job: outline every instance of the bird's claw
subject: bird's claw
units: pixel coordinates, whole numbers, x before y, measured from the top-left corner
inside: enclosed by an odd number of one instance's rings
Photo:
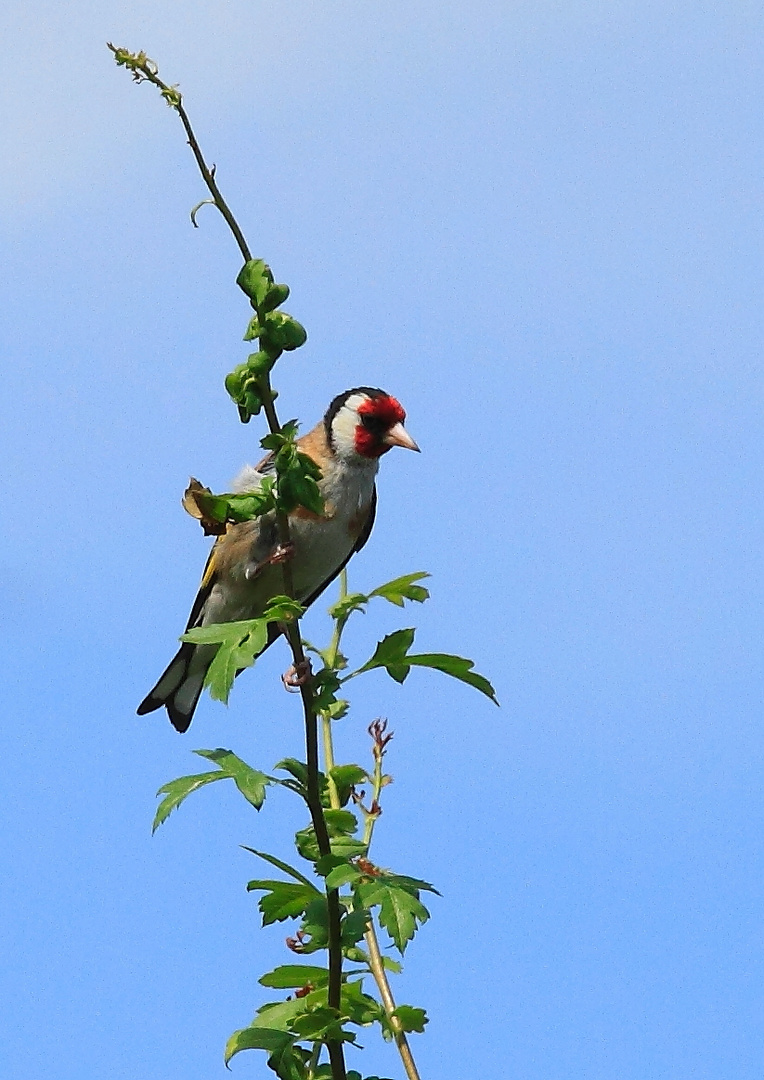
[[[292,665],[282,676],[282,681],[288,692],[296,692],[309,680],[312,675],[312,669],[310,661],[308,657],[296,665]]]
[[[290,541],[285,544],[278,544],[268,557],[267,562],[271,565],[278,565],[286,562],[293,558],[294,554],[294,544]]]

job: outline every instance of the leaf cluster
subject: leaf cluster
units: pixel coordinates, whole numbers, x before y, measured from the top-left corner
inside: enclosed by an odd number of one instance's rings
[[[446,653],[428,653],[414,654],[410,652],[415,636],[415,628],[396,630],[378,642],[374,654],[357,669],[343,676],[338,674],[347,668],[347,660],[340,650],[340,641],[347,622],[354,613],[364,613],[372,598],[382,598],[402,608],[406,601],[424,602],[430,595],[427,589],[417,582],[429,576],[426,572],[415,572],[394,579],[365,594],[357,592],[343,594],[328,610],[335,622],[335,635],[329,649],[320,650],[310,645],[306,646],[322,659],[324,666],[314,677],[316,710],[337,718],[346,713],[347,701],[338,697],[339,690],[350,680],[375,669],[384,669],[396,681],[402,684],[408,676],[412,666],[432,668],[474,687],[498,705],[494,689],[488,679],[474,671],[474,662],[466,658]]]
[[[258,341],[258,350],[252,353],[226,377],[225,384],[227,392],[237,406],[241,420],[246,423],[261,410],[265,401],[275,399],[269,381],[270,371],[284,351],[291,351],[303,345],[307,339],[307,333],[300,323],[287,313],[277,310],[289,295],[288,285],[276,283],[270,268],[262,259],[248,259],[237,277],[237,283],[248,297],[255,312],[244,335],[244,341]]]

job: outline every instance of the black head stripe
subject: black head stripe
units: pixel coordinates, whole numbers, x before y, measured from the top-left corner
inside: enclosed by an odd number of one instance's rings
[[[324,424],[328,443],[332,448],[334,444],[332,428],[333,421],[337,414],[351,396],[360,393],[364,394],[370,398],[374,398],[387,396],[383,390],[366,386],[361,386],[344,391],[335,397],[330,404],[324,416]]]

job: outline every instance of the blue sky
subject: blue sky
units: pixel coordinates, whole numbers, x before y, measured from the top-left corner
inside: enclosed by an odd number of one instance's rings
[[[388,763],[395,777],[375,841],[378,862],[432,880],[444,895],[410,948],[396,996],[428,1010],[432,1023],[413,1045],[424,1078],[550,1080],[759,1080],[762,1060],[762,469],[762,176],[764,15],[755,3],[387,3],[72,3],[7,3],[0,18],[5,50],[0,102],[6,152],[1,178],[4,531],[0,575],[6,630],[0,927],[3,1072],[33,1080],[222,1078],[222,1044],[265,998],[256,976],[284,959],[283,930],[259,931],[255,900],[243,891],[254,865],[239,843],[282,851],[303,817],[276,796],[258,817],[220,784],[195,796],[151,838],[154,791],[169,778],[199,769],[193,748],[227,746],[261,769],[301,749],[299,713],[277,681],[286,659],[272,654],[238,682],[229,708],[204,700],[188,736],[179,737],[160,714],[137,718],[133,711],[175,648],[206,554],[206,541],[178,504],[189,473],[220,490],[259,451],[257,426],[239,426],[221,379],[245,355],[246,303],[234,285],[238,252],[211,209],[192,230],[187,212],[204,194],[174,114],[114,67],[104,41],[145,49],[181,88],[206,152],[253,248],[293,290],[287,308],[309,328],[309,344],[276,369],[282,415],[313,424],[336,393],[355,384],[381,385],[401,398],[423,455],[390,454],[382,466],[378,525],[350,571],[360,590],[407,571],[430,570],[432,600],[414,616],[422,649],[464,652],[495,682],[502,710],[435,673],[414,672],[402,690],[381,674],[358,682],[353,712],[337,733],[343,758],[363,759],[368,721],[384,714],[396,732]],[[391,609],[367,615],[350,636],[359,658],[402,619]],[[364,1072],[400,1077],[394,1051],[368,1037]],[[262,1057],[242,1055],[231,1067],[240,1076],[264,1075]],[[319,610],[305,622],[310,638],[328,632]]]

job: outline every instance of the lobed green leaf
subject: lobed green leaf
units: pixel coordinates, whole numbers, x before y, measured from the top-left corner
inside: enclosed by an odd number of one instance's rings
[[[254,769],[229,750],[222,748],[212,750],[198,750],[194,752],[218,765],[224,775],[233,779],[238,789],[248,802],[259,810],[264,802],[266,794],[266,786],[273,782],[270,777],[258,770]]]
[[[322,896],[313,886],[275,880],[252,880],[247,885],[247,891],[263,891],[264,895],[259,899],[258,906],[263,918],[263,926],[305,914],[309,906]]]
[[[429,919],[429,913],[416,895],[406,889],[387,884],[383,879],[376,878],[372,880],[364,880],[355,886],[355,894],[362,905],[368,908],[379,906],[379,920],[400,952],[404,952],[407,944],[414,936],[419,926]]]
[[[410,655],[406,658],[408,664],[427,667],[438,670],[475,688],[485,695],[498,706],[499,704],[493,687],[487,678],[473,671],[474,662],[465,658],[448,654],[433,653],[429,654]]]
[[[381,597],[398,606],[403,608],[405,600],[409,600],[421,603],[428,599],[430,595],[427,589],[414,583],[430,576],[428,572],[416,572],[404,575],[382,585],[372,591],[368,596],[373,597]]]
[[[225,774],[220,772],[209,772],[207,773],[185,776],[166,783],[157,791],[157,796],[165,795],[157,808],[152,827],[152,834],[165,821],[172,811],[176,809],[185,799],[188,795],[209,783],[226,778]]]
[[[359,593],[350,593],[341,598],[328,608],[328,612],[333,619],[347,619],[349,615],[356,611],[363,611],[369,600],[369,596]]]
[[[486,678],[472,670],[474,662],[465,658],[448,654],[435,653],[427,654],[411,654],[407,651],[413,643],[415,632],[413,628],[395,631],[380,641],[373,655],[363,666],[341,680],[343,682],[363,672],[383,667],[396,682],[403,683],[408,676],[411,666],[420,666],[435,669],[472,686],[498,704],[493,687]]]
[[[398,1005],[391,1015],[398,1019],[404,1031],[409,1032],[423,1033],[425,1025],[429,1022],[425,1010],[407,1005]]]

